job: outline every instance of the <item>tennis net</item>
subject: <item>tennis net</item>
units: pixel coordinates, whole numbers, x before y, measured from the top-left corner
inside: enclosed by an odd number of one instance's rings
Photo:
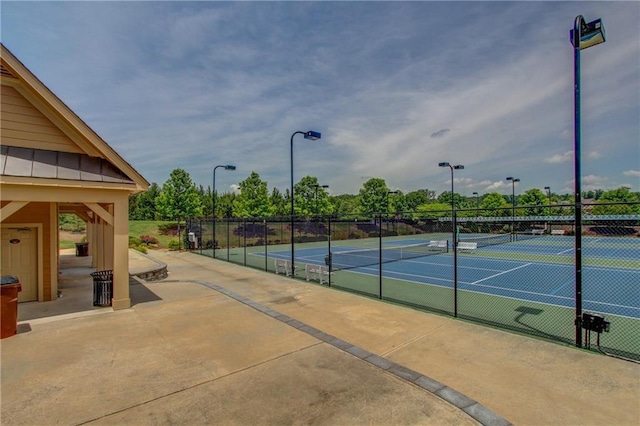
[[[492,245],[503,244],[511,242],[512,238],[511,234],[498,234],[496,235],[488,235],[469,237],[464,238],[460,237],[459,242],[464,242],[477,243],[477,247],[480,247]]]
[[[383,247],[381,252],[379,249],[366,249],[332,252],[328,259],[333,271],[376,265],[378,264],[411,259],[448,252],[448,240],[442,241],[431,241],[426,243],[389,247]]]
[[[540,230],[536,229],[536,230],[527,231],[523,232],[518,232],[514,234],[514,240],[516,241],[520,241],[532,239],[537,238],[544,236],[544,231],[540,229]]]

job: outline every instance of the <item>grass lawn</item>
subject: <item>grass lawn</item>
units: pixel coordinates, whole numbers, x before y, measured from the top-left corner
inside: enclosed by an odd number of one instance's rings
[[[177,235],[167,235],[161,232],[160,226],[166,225],[176,225],[176,221],[129,221],[129,237],[139,237],[143,235],[148,235],[156,238],[159,243],[159,247],[167,248],[171,240],[177,241],[178,239]],[[185,222],[181,222],[181,230],[184,231]]]
[[[129,221],[129,236],[138,238],[143,235],[148,235],[157,239],[159,243],[158,246],[161,248],[167,248],[171,240],[177,241],[178,239],[174,232],[165,233],[160,228],[167,225],[169,226],[173,225],[175,231],[175,225],[178,224],[174,221]],[[75,243],[80,242],[85,233],[73,233],[65,231],[59,231],[60,238],[59,241],[59,249],[66,249],[75,248]],[[181,228],[184,232],[184,221],[181,225]]]

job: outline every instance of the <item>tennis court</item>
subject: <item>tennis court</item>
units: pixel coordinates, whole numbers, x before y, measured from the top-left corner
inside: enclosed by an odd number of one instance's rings
[[[568,237],[536,237],[535,239],[481,247],[471,253],[459,253],[458,258],[458,289],[503,297],[564,307],[574,307],[575,281],[572,239]],[[609,240],[606,248],[598,246],[598,239],[586,239],[583,250],[586,260],[583,269],[583,309],[601,313],[640,319],[640,291],[629,294],[624,288],[630,283],[640,283],[640,269],[635,269],[599,266],[590,266],[588,258],[603,259],[615,258],[623,262],[638,262],[640,250],[640,241],[629,239],[619,242],[619,246],[612,248]],[[382,266],[383,277],[414,283],[449,288],[453,287],[453,253],[428,254],[422,256],[385,262]],[[296,259],[298,263],[324,264],[327,251],[326,247],[300,248],[296,249]],[[381,268],[377,261],[370,265],[349,267],[347,273],[370,275],[376,279]],[[337,256],[341,253],[360,252],[364,247],[343,245],[332,248],[332,252]],[[387,246],[399,247],[416,245],[425,240],[403,240],[401,246],[397,240],[383,244],[383,254]],[[290,251],[276,251],[267,254],[271,257],[289,259]],[[554,262],[535,260],[548,256],[554,256]],[[370,242],[372,252],[377,251],[376,242]],[[606,291],[602,291],[602,285],[606,284]]]
[[[575,338],[575,277],[573,237],[545,235],[516,241],[510,240],[482,243],[474,250],[459,252],[457,258],[457,292],[454,293],[454,257],[452,251],[415,253],[418,249],[412,248],[409,258],[402,258],[398,253],[417,244],[428,245],[425,237],[409,239],[383,239],[383,264],[379,263],[379,239],[369,239],[341,241],[331,247],[333,265],[338,265],[331,277],[331,286],[448,314],[454,314],[454,296],[457,301],[457,316],[572,344]],[[584,237],[583,242],[583,272],[582,311],[603,314],[611,324],[611,331],[602,335],[602,347],[623,356],[637,358],[637,343],[640,339],[640,240],[632,238],[610,238]],[[304,277],[305,264],[324,265],[329,247],[315,243],[309,246],[302,244],[296,245],[296,276]],[[248,256],[270,265],[273,259],[290,259],[289,246],[282,245],[266,253],[254,252]],[[364,250],[366,261],[354,260],[353,254]],[[445,234],[429,235],[433,239],[445,239]],[[460,241],[475,241],[461,236]]]

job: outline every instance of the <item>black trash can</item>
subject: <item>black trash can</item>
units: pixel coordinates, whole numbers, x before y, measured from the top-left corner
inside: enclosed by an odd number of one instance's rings
[[[86,242],[82,243],[76,243],[76,257],[83,257],[88,256],[89,246],[90,245]]]
[[[103,271],[98,271],[91,273],[93,280],[93,306],[110,306],[113,295],[113,270],[105,270]]]

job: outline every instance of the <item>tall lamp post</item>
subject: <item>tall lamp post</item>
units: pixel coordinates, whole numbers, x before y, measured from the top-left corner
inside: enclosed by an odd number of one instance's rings
[[[588,23],[584,19],[580,14],[574,21],[574,26],[570,33],[570,40],[574,50],[574,164],[575,240],[575,298],[576,308],[575,329],[576,347],[582,347],[581,321],[582,313],[582,212],[581,189],[581,136],[580,93],[580,51],[595,45],[605,42],[605,28],[600,18]]]
[[[397,190],[395,191],[387,191],[385,205],[385,216],[387,217],[387,221],[388,223],[389,211],[389,195],[392,194],[397,194],[400,192]],[[382,224],[380,224],[381,226],[382,228]]]
[[[551,190],[549,186],[545,186],[544,188],[547,192],[548,204],[550,207],[551,203]]]
[[[476,200],[476,208],[478,211],[479,207],[479,196],[478,192],[473,192],[472,194],[475,196]]]
[[[213,257],[215,260],[216,240],[216,215],[215,211],[216,205],[216,200],[217,196],[215,188],[216,184],[216,180],[215,177],[217,168],[224,168],[224,170],[235,171],[237,166],[229,165],[216,165],[213,170],[213,176],[212,199],[212,210],[213,232]]]
[[[396,190],[397,191],[387,191],[385,205],[385,207],[388,214],[389,206],[389,195],[393,194],[397,194],[400,192]]]
[[[318,191],[319,187],[324,189],[329,188],[329,185],[323,185],[315,184],[313,185],[314,189],[314,208],[316,216],[319,216],[318,201]]]
[[[290,143],[290,178],[291,176],[290,185],[290,195],[291,199],[290,212],[291,240],[291,259],[292,277],[295,278],[295,257],[294,238],[295,234],[294,229],[294,170],[293,144],[294,136],[297,134],[302,134],[305,138],[313,141],[321,139],[321,132],[310,131],[305,132],[299,131],[294,132],[291,136]]]
[[[507,181],[511,181],[512,185],[512,219],[511,230],[512,238],[513,238],[515,230],[514,231],[515,217],[515,208],[516,204],[515,195],[515,184],[516,182],[520,182],[520,178],[508,177],[506,179]]]
[[[457,250],[457,222],[455,214],[454,189],[454,170],[459,170],[464,169],[464,165],[456,165],[452,166],[449,162],[440,162],[438,167],[449,167],[451,174],[451,200],[452,222],[452,244],[454,259],[454,283],[453,281],[454,289],[454,316],[457,317],[457,307],[458,303],[457,298]]]

